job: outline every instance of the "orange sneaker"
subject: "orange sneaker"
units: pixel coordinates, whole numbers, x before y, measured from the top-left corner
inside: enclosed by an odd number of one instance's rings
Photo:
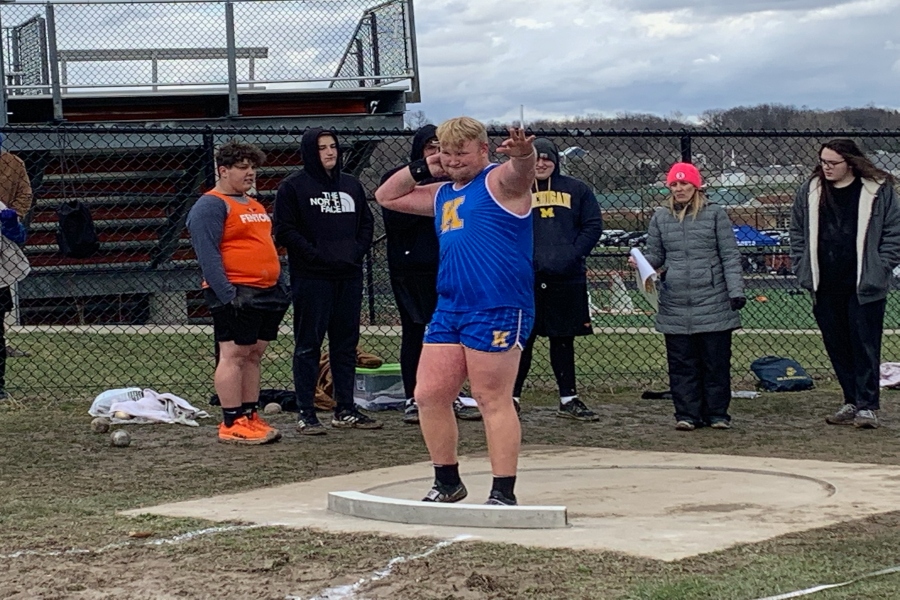
[[[219,424],[218,437],[219,442],[247,445],[260,445],[276,441],[276,435],[274,430],[264,431],[257,426],[250,423],[248,417],[241,417],[236,419],[231,427],[226,427],[224,423]]]
[[[272,426],[265,420],[261,417],[257,411],[254,411],[247,415],[248,423],[262,431],[274,431],[276,440],[281,439],[282,435],[280,431]]]

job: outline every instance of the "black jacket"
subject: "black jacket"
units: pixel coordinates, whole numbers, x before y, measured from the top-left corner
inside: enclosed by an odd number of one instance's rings
[[[341,153],[339,145],[337,163],[330,176],[322,165],[318,150],[318,138],[324,134],[335,136],[329,132],[317,128],[306,131],[302,137],[300,150],[303,161],[303,170],[286,178],[277,189],[274,210],[274,230],[276,242],[288,250],[290,277],[333,279],[347,279],[360,276],[363,258],[371,246],[374,229],[374,220],[362,185],[355,177],[341,172]]]
[[[386,235],[388,268],[392,277],[419,274],[436,274],[438,269],[439,250],[434,218],[394,211],[382,207],[382,212]],[[410,157],[411,162],[422,159],[426,142],[436,136],[436,126],[429,124],[419,129],[413,139]],[[382,184],[392,175],[407,165],[388,171],[381,179]],[[427,179],[418,185],[437,182],[437,179]]]
[[[534,260],[535,272],[538,280],[577,281],[586,279],[585,260],[599,240],[603,227],[601,212],[595,196],[591,189],[580,180],[559,174],[557,167],[549,179],[542,181],[536,180],[532,191],[533,200]],[[554,162],[558,165],[558,153]]]

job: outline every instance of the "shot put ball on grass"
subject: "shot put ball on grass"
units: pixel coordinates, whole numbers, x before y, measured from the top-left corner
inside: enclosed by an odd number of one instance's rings
[[[111,435],[111,444],[116,447],[126,447],[130,445],[130,436],[127,431],[123,430],[115,430]]]

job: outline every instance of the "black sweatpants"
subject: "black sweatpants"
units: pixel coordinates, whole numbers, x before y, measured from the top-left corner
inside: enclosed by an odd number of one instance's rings
[[[321,348],[326,332],[329,340],[329,356],[334,385],[335,412],[354,407],[353,389],[355,384],[356,350],[359,342],[360,316],[363,283],[361,276],[353,279],[337,280],[312,279],[295,277],[291,279],[292,300],[294,309],[293,324],[294,334],[293,375],[298,409],[303,413],[315,412],[314,397],[318,377]]]
[[[822,334],[823,342],[843,392],[845,403],[853,404],[860,410],[878,410],[880,406],[880,356],[886,300],[860,304],[856,293],[836,294],[819,294],[815,298],[813,312]]]
[[[575,358],[574,349],[574,336],[559,337],[550,335],[549,340],[551,366],[558,386],[560,397],[577,396],[576,387]],[[521,356],[513,393],[514,397],[521,397],[521,392],[531,366],[533,357],[533,349],[537,335],[533,331],[526,343]]]
[[[731,331],[699,333],[687,335],[665,334],[670,386],[675,409],[675,421],[688,421],[697,426],[707,425],[713,420],[730,420],[728,413],[731,396],[730,364],[731,360]]]
[[[406,398],[412,398],[416,387],[416,374],[422,350],[425,331],[435,310],[437,302],[436,273],[423,273],[392,276],[391,283],[401,322],[401,341],[400,356],[401,374]]]

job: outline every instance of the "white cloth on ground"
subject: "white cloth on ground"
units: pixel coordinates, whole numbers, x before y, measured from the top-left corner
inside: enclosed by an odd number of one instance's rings
[[[895,363],[889,362],[880,364],[880,387],[885,387],[889,388],[900,387],[900,363]]]
[[[194,407],[184,399],[169,393],[159,393],[152,389],[128,388],[107,390],[96,397],[89,411],[90,415],[96,417],[107,417],[115,424],[174,423],[197,427],[196,418],[208,418],[210,414]],[[128,419],[117,418],[115,413],[123,413],[130,415]]]

